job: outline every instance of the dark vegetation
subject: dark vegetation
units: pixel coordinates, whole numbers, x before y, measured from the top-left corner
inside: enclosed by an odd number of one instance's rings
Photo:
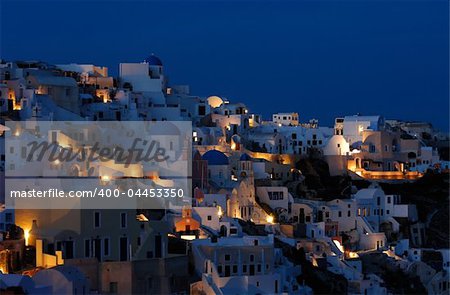
[[[302,270],[301,275],[297,277],[298,284],[305,284],[313,289],[313,294],[347,294],[348,284],[347,280],[341,275],[335,274],[325,269],[314,267],[306,258],[303,248],[297,249],[275,238],[275,247],[282,248],[283,254],[286,257],[295,265],[300,265]]]
[[[419,278],[409,275],[402,271],[399,267],[392,263],[386,255],[381,253],[368,253],[370,254],[359,255],[363,264],[363,273],[366,274],[373,273],[381,277],[384,281],[389,292],[395,294],[426,294],[427,292],[423,285],[421,283]]]
[[[428,172],[420,179],[412,183],[382,183],[381,186],[386,194],[397,194],[402,196],[402,202],[407,203],[416,204],[418,212],[419,220],[428,224],[427,235],[427,246],[435,248],[449,248],[449,237],[449,174],[436,174],[432,172]]]
[[[303,159],[296,163],[296,168],[300,170],[305,178],[305,182],[306,190],[314,190],[316,194],[316,198],[320,198],[326,200],[331,200],[339,197],[344,198],[349,195],[349,186],[351,183],[350,177],[346,176],[330,176],[328,164],[325,161],[318,158],[311,158]],[[305,188],[299,187],[296,194],[301,197],[305,197]]]

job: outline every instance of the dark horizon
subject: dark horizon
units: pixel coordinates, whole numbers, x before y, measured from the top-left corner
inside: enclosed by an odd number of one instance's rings
[[[197,1],[188,3],[148,1],[101,1],[89,3],[85,1],[35,2],[2,0],[0,57],[7,60],[41,60],[52,64],[65,63],[89,63],[108,67],[111,75],[117,75],[119,62],[141,62],[147,55],[154,53],[162,59],[171,84],[189,84],[192,94],[202,96],[217,95],[226,97],[233,102],[243,102],[255,113],[262,114],[266,120],[275,112],[298,112],[302,122],[316,117],[321,125],[332,126],[335,117],[360,113],[366,115],[379,114],[388,119],[429,122],[446,133],[449,129],[448,112],[449,108],[448,1],[319,1],[245,2]]]

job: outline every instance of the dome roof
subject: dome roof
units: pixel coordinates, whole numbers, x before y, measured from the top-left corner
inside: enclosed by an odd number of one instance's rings
[[[147,127],[149,131],[148,134],[150,135],[159,136],[157,135],[164,136],[180,136],[181,132],[179,128],[174,124],[168,121],[159,121],[155,122],[151,121],[150,123],[149,121]]]
[[[208,161],[208,165],[227,165],[229,164],[228,157],[223,153],[217,150],[211,150],[207,152],[202,156],[203,159]]]
[[[240,161],[251,161],[251,158],[248,154],[244,153],[240,156]]]
[[[215,108],[220,107],[223,103],[223,99],[218,96],[211,96],[207,98],[207,101],[210,107]]]
[[[153,54],[149,56],[144,60],[144,62],[150,64],[148,65],[157,66],[162,66],[162,62],[158,57]]]

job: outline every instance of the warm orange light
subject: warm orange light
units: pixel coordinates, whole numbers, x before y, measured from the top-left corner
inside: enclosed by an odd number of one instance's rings
[[[104,183],[108,183],[110,180],[110,176],[106,175],[102,175],[104,176],[101,176],[101,181]]]
[[[25,245],[28,246],[30,234],[30,230],[24,230]]]

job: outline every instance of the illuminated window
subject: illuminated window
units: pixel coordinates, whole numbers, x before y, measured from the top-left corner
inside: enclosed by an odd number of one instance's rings
[[[359,133],[361,136],[361,134],[364,130],[364,126],[363,125],[359,125],[358,128]]]

